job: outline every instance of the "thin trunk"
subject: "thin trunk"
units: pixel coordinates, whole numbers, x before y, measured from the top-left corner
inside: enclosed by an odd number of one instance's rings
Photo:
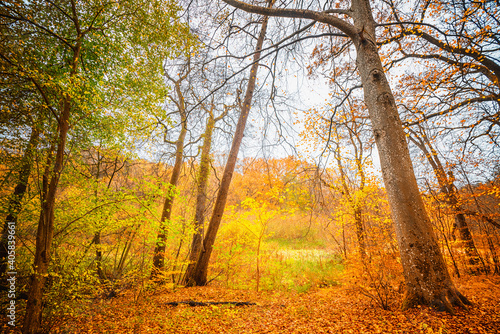
[[[443,221],[441,211],[439,207],[438,208],[438,218],[437,218],[441,225],[441,230],[440,228],[447,249],[450,255],[455,272],[458,278],[460,278],[460,273],[452,251],[448,241],[445,225]],[[428,185],[429,190],[432,194],[432,191],[429,184]]]
[[[407,290],[403,305],[404,309],[421,304],[436,306],[441,309],[454,313],[453,304],[464,307],[469,302],[454,286],[423,203],[416,180],[405,136],[393,94],[388,83],[378,52],[375,37],[375,25],[369,0],[353,0],[352,5],[354,24],[359,32],[359,37],[355,42],[357,53],[357,63],[363,86],[365,101],[368,107],[380,158],[381,167],[396,231]]]
[[[213,114],[210,114],[207,123],[201,155],[198,179],[196,204],[196,208],[194,222],[194,232],[191,245],[189,257],[189,263],[184,278],[184,285],[191,276],[194,269],[195,264],[203,245],[203,226],[205,218],[204,214],[206,206],[206,192],[208,184],[208,180],[210,169],[210,153],[212,141],[212,137],[215,121]]]
[[[18,215],[21,209],[21,203],[26,192],[29,179],[33,165],[33,154],[34,150],[38,145],[39,136],[40,134],[37,128],[34,125],[29,140],[20,163],[19,172],[19,178],[13,192],[8,204],[8,213],[3,226],[2,235],[0,241],[0,277],[7,271],[15,271],[15,267],[11,270],[7,270],[8,246],[8,228],[9,224],[15,226],[17,225]]]
[[[129,238],[126,240],[125,245],[119,260],[118,265],[115,269],[114,272],[114,277],[117,278],[121,277],[122,274],[125,267],[126,260],[127,260],[130,249],[137,234],[137,232],[141,225],[137,225],[134,231],[129,232]]]
[[[176,280],[176,273],[179,261],[180,252],[182,248],[184,242],[184,238],[181,238],[175,254],[174,263],[172,271],[171,279],[174,284],[179,282],[181,277],[182,277],[181,272],[182,274],[182,265],[179,271],[179,274]],[[183,224],[183,228],[181,234],[181,235],[185,235],[186,224],[184,222]]]
[[[450,255],[450,257],[452,261],[453,267],[458,278],[460,278],[461,277],[460,272],[459,270],[453,254],[450,247],[448,240],[444,232],[443,235],[443,236],[445,240],[445,244],[448,251]]]
[[[243,137],[245,128],[252,102],[260,56],[263,43],[266,33],[268,21],[267,15],[263,20],[261,30],[257,41],[256,50],[254,57],[254,63],[252,66],[245,96],[233,140],[232,145],[224,171],[211,218],[203,244],[192,275],[186,279],[186,286],[202,286],[207,284],[207,273],[208,265],[217,233],[224,211],[229,188],[236,163],[239,150]],[[273,6],[271,1],[269,6]]]
[[[494,274],[500,274],[500,262],[492,239],[490,235],[488,233],[486,237],[487,239],[488,245],[492,258],[494,265],[493,275]]]
[[[171,218],[171,213],[174,201],[174,194],[180,175],[183,161],[184,143],[187,132],[187,116],[185,112],[185,105],[183,96],[180,87],[180,81],[175,82],[175,87],[179,101],[178,105],[181,118],[181,129],[176,144],[175,162],[168,186],[167,193],[164,203],[160,223],[160,228],[157,237],[156,246],[154,250],[153,261],[153,266],[151,276],[152,278],[156,278],[165,265],[164,261],[166,245],[168,230],[167,232],[168,223]]]
[[[257,293],[259,291],[260,283],[260,275],[261,277],[260,268],[260,253],[261,243],[263,235],[263,233],[259,236],[257,248],[256,267],[256,276],[257,274],[256,281],[256,289]]]
[[[95,232],[93,241],[96,247],[96,254],[95,258],[97,270],[97,272],[99,279],[103,280],[106,278],[104,272],[102,268],[102,258],[101,235],[101,231],[99,230]],[[97,168],[95,178],[96,178],[95,191],[95,205],[97,206],[99,197],[98,192],[98,186],[100,174],[100,170],[101,158],[99,151],[97,151]],[[109,189],[110,182],[108,186]]]
[[[476,247],[465,217],[462,206],[460,205],[456,188],[453,182],[454,178],[450,171],[448,175],[445,171],[444,168],[439,159],[437,153],[425,136],[425,134],[421,140],[414,131],[412,131],[415,137],[410,136],[410,140],[423,152],[431,166],[432,167],[442,193],[445,195],[447,201],[451,207],[454,213],[454,230],[458,229],[459,233],[459,237],[465,250],[467,259],[472,273],[477,273],[486,272],[487,269]]]
[[[342,235],[343,245],[344,259],[347,260],[347,245],[345,229],[345,225],[342,220]]]
[[[357,235],[359,247],[359,251],[363,262],[365,261],[367,256],[366,252],[366,248],[365,237],[366,234],[363,223],[362,209],[361,204],[359,199],[354,199],[354,212],[356,228]],[[349,131],[350,138],[356,153],[356,168],[359,174],[360,179],[359,184],[359,189],[361,193],[364,189],[365,183],[366,180],[362,162],[363,160],[363,148],[361,140],[359,138],[356,132],[356,138],[353,137],[353,131]],[[358,143],[359,149],[355,144],[355,138]]]
[[[41,327],[43,306],[42,302],[43,296],[43,289],[49,266],[51,253],[52,241],[54,230],[54,210],[57,190],[64,163],[64,154],[67,137],[69,129],[69,123],[71,107],[71,97],[68,93],[63,93],[61,101],[61,110],[58,121],[56,150],[53,168],[51,169],[53,154],[52,146],[48,153],[47,163],[43,177],[41,205],[41,210],[37,230],[33,268],[34,272],[31,276],[31,280],[26,307],[25,316],[22,332],[24,334],[34,334],[40,332]],[[77,72],[84,34],[81,33],[80,27],[75,8],[73,3],[73,19],[78,36],[73,49],[73,55],[69,77],[70,81],[72,81]]]
[[[96,248],[96,254],[95,258],[97,270],[97,273],[100,280],[105,280],[106,276],[103,270],[102,265],[102,257],[101,236],[101,231],[96,231],[94,235],[94,238],[93,243],[95,244]]]
[[[43,288],[50,260],[50,256],[54,226],[54,209],[58,184],[63,167],[65,146],[69,127],[70,103],[70,97],[66,96],[64,100],[58,128],[58,138],[57,149],[53,168],[50,172],[51,154],[53,153],[49,152],[48,163],[44,177],[44,187],[41,210],[38,225],[36,240],[35,256],[33,265],[34,273],[31,277],[31,281],[26,308],[26,313],[22,331],[24,334],[39,333],[42,319],[42,308]]]
[[[98,276],[100,280],[104,280],[107,278],[104,269],[103,270],[102,257],[101,230],[95,232],[93,241],[92,242],[96,247],[96,254],[95,259],[97,271]],[[118,167],[118,162],[119,158],[117,155],[114,162],[113,171],[110,176],[109,180],[107,184],[107,190],[109,190],[114,178],[119,170],[121,170],[125,164],[126,160],[122,163],[121,167]],[[97,164],[96,181],[98,181],[100,173],[100,165],[101,159],[98,151]],[[96,185],[95,197],[96,201],[96,207],[98,203],[98,189]]]
[[[337,162],[337,166],[339,170],[340,174],[340,180],[342,187],[342,195],[346,197],[348,201],[354,217],[354,221],[356,236],[358,243],[358,249],[361,260],[364,262],[366,258],[365,234],[362,219],[362,209],[359,203],[357,203],[357,199],[352,196],[351,191],[347,182],[348,182],[342,162],[340,153],[340,149],[338,146],[334,153]],[[364,186],[365,178],[361,163],[361,159],[356,153],[356,166],[360,175],[360,190],[363,190]],[[341,139],[336,128],[335,127],[334,131],[338,142]],[[352,135],[351,140],[352,142]]]
[[[355,224],[356,228],[356,234],[358,241],[358,247],[361,259],[363,262],[365,261],[367,256],[366,254],[365,235],[362,218],[362,211],[360,207],[356,207],[354,211]]]

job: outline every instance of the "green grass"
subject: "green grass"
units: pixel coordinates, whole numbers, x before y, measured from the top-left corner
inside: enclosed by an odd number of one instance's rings
[[[297,250],[308,249],[323,249],[327,246],[323,240],[315,240],[307,238],[295,238],[291,239],[287,238],[271,237],[266,240],[266,243],[270,244],[271,247],[282,249],[293,249]]]
[[[266,270],[262,278],[262,287],[271,290],[294,290],[298,292],[306,292],[313,288],[325,287],[329,286],[338,285],[341,274],[344,270],[344,266],[341,262],[341,258],[336,254],[323,249],[280,249],[266,262]]]

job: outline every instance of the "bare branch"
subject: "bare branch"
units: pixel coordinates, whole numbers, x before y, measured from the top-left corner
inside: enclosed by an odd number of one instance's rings
[[[232,6],[248,12],[268,16],[279,17],[302,18],[309,19],[331,25],[337,28],[354,40],[359,38],[355,27],[348,22],[337,17],[333,16],[326,12],[319,12],[310,10],[300,9],[267,8],[253,5],[237,0],[222,0],[226,3]],[[348,13],[341,13],[344,14]]]

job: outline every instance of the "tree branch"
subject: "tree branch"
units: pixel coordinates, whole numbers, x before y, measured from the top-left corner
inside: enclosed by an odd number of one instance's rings
[[[355,27],[351,24],[341,19],[331,15],[327,12],[319,12],[310,10],[300,9],[267,8],[248,4],[244,2],[236,0],[222,0],[226,3],[232,6],[248,12],[267,16],[280,17],[300,18],[304,18],[328,24],[337,28],[354,40],[359,38]],[[348,15],[347,12],[341,13]]]
[[[431,118],[449,113],[454,110],[471,103],[482,102],[494,101],[498,101],[499,97],[498,95],[490,95],[486,96],[483,96],[464,100],[452,106],[446,110],[440,111],[441,112],[432,113],[428,115],[423,115],[425,116],[421,119],[410,123],[404,123],[405,128],[406,127],[416,125],[422,123],[422,122]]]

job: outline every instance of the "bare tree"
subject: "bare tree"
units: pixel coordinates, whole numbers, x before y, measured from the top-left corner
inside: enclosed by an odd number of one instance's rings
[[[253,58],[254,61],[250,71],[250,75],[244,99],[240,107],[240,114],[234,135],[230,152],[226,163],[217,197],[210,222],[203,243],[203,247],[199,255],[195,266],[191,274],[185,278],[186,285],[191,286],[199,286],[207,284],[207,273],[208,265],[217,233],[224,211],[229,188],[236,163],[245,128],[252,103],[252,99],[255,88],[258,68],[261,55],[262,46],[266,35],[268,20],[267,15],[263,20],[255,51]],[[271,0],[268,7],[272,6],[273,1]]]
[[[176,146],[174,155],[175,160],[169,181],[163,206],[159,230],[153,256],[153,266],[151,276],[155,278],[164,267],[164,261],[167,237],[168,233],[168,224],[171,218],[176,189],[179,179],[184,156],[184,143],[188,129],[187,130],[188,113],[186,106],[184,93],[181,88],[182,82],[187,79],[191,70],[189,60],[183,73],[177,79],[165,72],[165,75],[173,85],[176,97],[170,95],[169,98],[175,105],[180,118],[180,129],[177,140],[170,143]]]
[[[203,135],[203,143],[201,147],[201,154],[197,182],[197,188],[194,223],[194,232],[189,253],[189,263],[183,280],[190,276],[203,245],[203,238],[204,234],[203,227],[205,219],[205,215],[207,195],[207,191],[210,169],[210,153],[212,145],[212,139],[214,128],[217,122],[227,115],[228,107],[217,117],[214,114],[215,104],[212,98],[212,103],[207,107],[201,106],[208,114],[205,131]]]
[[[246,11],[264,15],[307,19],[324,23],[340,30],[347,38],[351,39],[356,49],[356,61],[364,92],[364,99],[369,111],[380,159],[384,181],[386,187],[397,236],[405,278],[407,291],[403,305],[404,309],[421,304],[435,306],[454,314],[453,305],[464,307],[470,303],[454,286],[420,195],[403,129],[394,98],[384,71],[378,51],[375,29],[377,25],[373,17],[370,0],[352,0],[350,8],[335,8],[318,11],[299,8],[266,8],[249,4],[235,0],[224,0],[226,3]]]

